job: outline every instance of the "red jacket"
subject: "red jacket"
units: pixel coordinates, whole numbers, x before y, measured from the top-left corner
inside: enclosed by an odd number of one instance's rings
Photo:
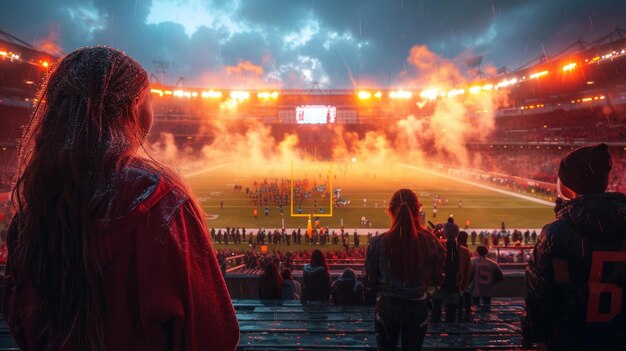
[[[104,279],[109,315],[105,322],[105,339],[109,350],[234,350],[239,340],[239,328],[234,309],[207,233],[202,214],[194,208],[186,190],[158,172],[145,167],[124,168],[120,189],[112,205],[117,214],[125,214],[106,222],[106,228],[95,234],[100,237],[105,259]],[[46,313],[37,308],[40,299],[27,277],[11,264],[11,255],[17,242],[16,226],[12,224],[9,236],[9,261],[6,268],[3,291],[3,313],[13,336],[23,350],[42,350],[47,346],[45,334],[38,339]]]

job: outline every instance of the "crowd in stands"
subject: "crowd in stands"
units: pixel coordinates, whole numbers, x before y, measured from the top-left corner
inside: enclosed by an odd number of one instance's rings
[[[619,112],[610,111],[602,107],[566,111],[560,110],[547,113],[526,114],[518,116],[508,116],[497,119],[496,129],[491,137],[494,142],[514,142],[556,144],[591,144],[601,142],[626,140],[626,130],[624,126],[626,122],[626,115],[623,111]]]
[[[249,269],[264,271],[271,262],[279,267],[293,269],[299,264],[310,261],[314,250],[291,250],[271,249],[266,252],[259,252],[256,248],[248,249],[228,249],[220,248],[216,250],[219,265],[224,267],[227,257],[243,255],[243,264]],[[517,247],[535,245],[538,235],[535,230],[508,230],[504,228],[498,229],[466,232],[467,238],[463,241],[463,245],[471,244],[471,247],[483,246],[487,248],[496,248]],[[354,246],[344,246],[340,249],[333,249],[322,251],[325,260],[336,262],[361,262],[365,259],[366,245]],[[498,262],[525,262],[528,257],[521,257],[521,255],[530,255],[530,251],[523,252],[519,251],[503,251],[498,258]],[[441,241],[446,243],[446,239],[442,234],[440,227],[435,229]],[[250,234],[247,238],[253,238]],[[333,245],[329,243],[325,245]]]
[[[504,187],[519,192],[534,194],[545,198],[556,199],[555,189],[556,177],[560,159],[576,147],[555,146],[493,145],[483,145],[479,146],[473,145],[471,149],[469,164],[472,168],[461,168],[462,164],[453,162],[448,164],[448,171],[471,179]],[[615,147],[611,149],[613,164],[613,169],[610,174],[609,185],[609,191],[626,191],[626,149]]]

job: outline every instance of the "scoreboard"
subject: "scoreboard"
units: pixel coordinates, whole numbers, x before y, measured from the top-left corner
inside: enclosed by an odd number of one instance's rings
[[[337,110],[335,106],[327,105],[301,105],[296,107],[296,124],[320,124],[335,123],[336,120]]]

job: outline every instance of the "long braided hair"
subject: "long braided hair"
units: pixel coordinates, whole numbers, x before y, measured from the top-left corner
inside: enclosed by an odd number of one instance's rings
[[[39,312],[46,317],[44,327],[39,336],[52,349],[105,350],[104,326],[107,317],[100,249],[95,236],[97,220],[107,214],[107,182],[115,171],[133,159],[147,132],[141,125],[137,109],[140,97],[149,86],[148,74],[138,63],[121,51],[104,47],[89,47],[79,49],[65,56],[53,66],[38,95],[38,102],[19,147],[19,169],[13,195],[17,213],[17,239],[14,266],[27,276],[40,298]]]

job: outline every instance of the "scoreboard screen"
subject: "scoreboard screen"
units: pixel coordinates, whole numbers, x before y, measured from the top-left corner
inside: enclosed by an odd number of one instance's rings
[[[328,105],[303,105],[296,107],[296,124],[320,124],[335,123],[336,115],[336,107]]]

